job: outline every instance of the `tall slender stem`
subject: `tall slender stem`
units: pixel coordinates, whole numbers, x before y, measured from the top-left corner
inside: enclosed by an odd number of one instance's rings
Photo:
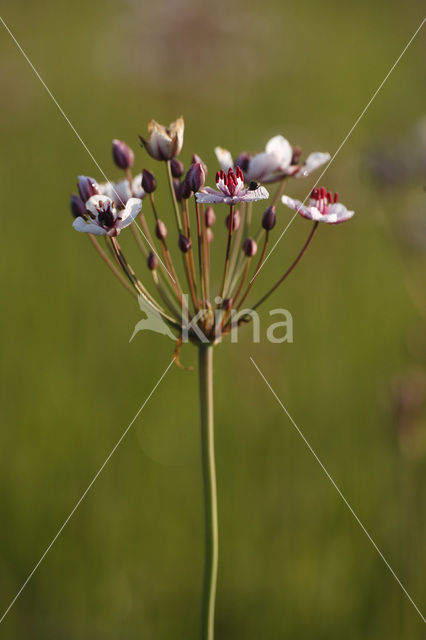
[[[214,620],[218,559],[218,527],[216,477],[214,449],[213,385],[213,346],[199,345],[199,383],[201,430],[201,445],[203,480],[205,521],[205,551],[204,574],[202,608],[201,615],[201,640],[214,640]]]

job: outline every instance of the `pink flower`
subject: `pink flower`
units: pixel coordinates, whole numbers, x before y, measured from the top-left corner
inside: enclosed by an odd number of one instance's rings
[[[288,141],[281,135],[277,135],[269,140],[266,146],[265,151],[251,156],[244,154],[238,158],[244,158],[244,165],[243,169],[246,183],[255,180],[267,183],[279,180],[286,176],[305,177],[325,163],[330,159],[330,153],[315,152],[310,154],[303,165],[298,164],[301,150],[297,148],[293,149]],[[229,151],[220,147],[216,147],[215,152],[222,170],[226,171],[235,164]]]
[[[244,182],[244,177],[240,167],[237,167],[235,173],[231,166],[226,174],[223,170],[216,173],[216,180],[217,190],[210,187],[205,187],[195,194],[198,203],[222,203],[232,205],[241,202],[246,202],[255,201],[269,198],[269,193],[265,188],[253,182],[249,187],[245,187]]]
[[[107,235],[111,237],[117,236],[123,228],[129,226],[140,212],[142,208],[142,200],[135,198],[128,199],[125,208],[118,212],[111,199],[102,195],[93,195],[85,204],[87,213],[87,217],[77,217],[73,223],[73,228],[77,231],[90,233],[94,235]]]
[[[333,194],[324,188],[316,188],[312,191],[308,207],[298,200],[295,200],[285,195],[283,195],[281,200],[285,205],[301,214],[304,217],[315,221],[333,224],[341,223],[349,219],[354,215],[354,211],[350,211],[342,204],[338,202],[338,193]]]

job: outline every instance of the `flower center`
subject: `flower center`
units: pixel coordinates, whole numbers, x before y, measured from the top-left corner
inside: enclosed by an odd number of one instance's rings
[[[323,187],[320,188],[314,188],[311,193],[310,198],[310,206],[315,206],[319,210],[322,215],[326,215],[328,212],[332,204],[338,203],[338,194],[336,191],[334,194]]]
[[[216,180],[217,188],[225,195],[232,197],[240,193],[240,192],[244,186],[244,177],[241,169],[238,165],[235,170],[235,171],[231,168],[229,169],[227,174],[222,170],[217,172],[216,176]]]
[[[106,228],[111,228],[114,224],[115,220],[113,212],[109,203],[107,202],[99,201],[97,209],[98,213],[98,221],[100,225]]]

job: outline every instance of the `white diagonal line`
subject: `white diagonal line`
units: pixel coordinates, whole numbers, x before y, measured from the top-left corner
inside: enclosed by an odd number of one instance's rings
[[[350,504],[320,459],[315,451],[281,401],[269,382],[259,368],[254,360],[250,355],[250,360],[291,422],[306,445],[345,504],[367,537],[387,567],[390,572],[401,588],[425,624],[426,624],[426,619],[408,592],[387,560]]]
[[[19,590],[3,614],[0,619],[0,625],[25,588],[64,529],[82,502],[113,455],[144,408],[169,370],[175,360],[174,357],[158,380],[145,400],[129,424],[126,428],[101,466],[92,479],[88,486],[75,505],[69,514],[52,540],[47,547]]]
[[[319,177],[309,191],[302,203],[304,206],[312,191],[312,189],[316,187],[343,147],[376,97],[395,68],[404,55],[423,26],[426,20],[425,16],[420,24],[382,81],[344,138]],[[255,275],[251,278],[257,277],[259,272],[263,267],[299,213],[298,209],[287,225],[266,256],[262,264]]]
[[[125,204],[115,188],[114,185],[109,179],[76,129],[39,73],[18,41],[2,17],[0,15],[0,20],[6,30],[9,34],[16,45],[45,89],[52,100],[82,145],[105,180],[110,186],[123,206]],[[148,245],[155,254],[168,273],[174,283],[175,280],[158,254],[155,249],[151,244],[141,228],[136,224],[136,225],[146,241]]]

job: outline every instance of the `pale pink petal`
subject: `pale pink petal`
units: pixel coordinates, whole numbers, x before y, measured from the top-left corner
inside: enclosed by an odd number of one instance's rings
[[[277,159],[274,155],[263,152],[264,153],[257,154],[250,159],[248,169],[245,175],[246,181],[255,180],[263,181],[264,177],[278,170],[279,166]]]
[[[323,165],[329,161],[331,157],[329,153],[317,152],[312,152],[307,158],[304,164],[298,172],[297,172],[295,177],[299,178],[307,176],[318,168]]]
[[[105,235],[106,231],[98,225],[90,222],[88,223],[81,217],[77,217],[74,221],[72,226],[76,230],[80,232],[85,232],[90,233],[94,235]]]
[[[319,217],[322,217],[320,211],[315,207],[306,207],[301,201],[294,199],[290,198],[289,196],[283,195],[281,199],[282,203],[304,216],[310,219],[319,219]]]
[[[281,135],[277,135],[269,140],[266,146],[266,153],[275,156],[278,165],[281,170],[285,170],[290,166],[293,154],[293,151],[291,146],[287,139],[286,139]]]
[[[121,220],[119,224],[120,230],[130,225],[140,212],[142,208],[142,200],[137,198],[130,198],[127,203],[125,209],[120,213]]]
[[[232,169],[234,165],[231,153],[227,150],[221,147],[217,146],[215,149],[215,153],[220,166],[226,174],[231,167]]]
[[[202,203],[226,203],[226,196],[220,192],[209,188],[208,192],[206,187],[202,192],[198,192],[195,194],[197,202]]]
[[[322,221],[332,224],[337,224],[345,221],[349,219],[354,215],[354,211],[348,210],[342,203],[337,203],[332,205],[326,215],[322,216],[323,220]]]

